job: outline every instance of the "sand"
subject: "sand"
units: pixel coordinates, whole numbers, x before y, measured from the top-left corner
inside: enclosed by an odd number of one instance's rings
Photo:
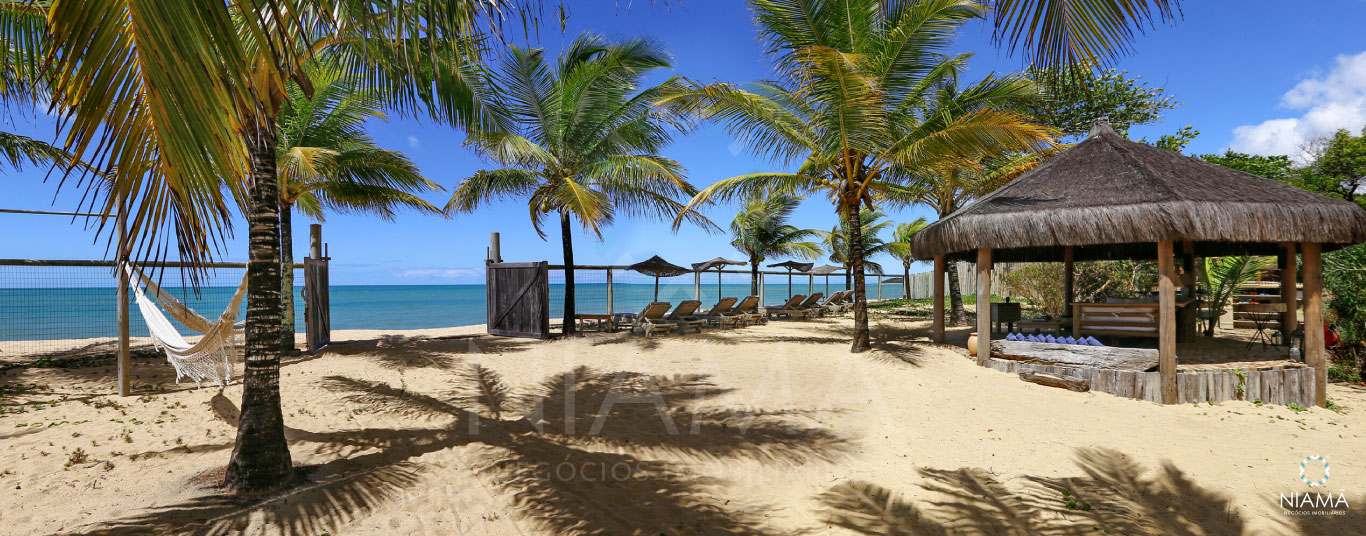
[[[848,319],[822,319],[650,339],[614,333],[555,341],[490,338],[477,327],[401,332],[337,332],[338,343],[318,355],[288,358],[280,373],[287,433],[301,483],[285,493],[245,503],[224,498],[212,483],[231,453],[241,389],[174,385],[172,369],[154,359],[136,360],[135,397],[111,397],[112,369],[9,369],[0,378],[7,394],[0,402],[0,489],[5,489],[4,534],[555,534],[559,533],[1084,534],[1353,534],[1366,529],[1366,390],[1333,384],[1328,394],[1346,413],[1314,408],[1304,412],[1243,402],[1171,406],[1028,384],[1009,374],[979,368],[957,347],[928,345],[925,321],[884,320],[874,330],[876,351],[848,353]],[[1289,516],[1278,495],[1309,491],[1298,475],[1301,459],[1327,455],[1332,465],[1327,490],[1346,495],[1342,515]],[[475,364],[507,385],[509,401],[497,416],[469,393]]]

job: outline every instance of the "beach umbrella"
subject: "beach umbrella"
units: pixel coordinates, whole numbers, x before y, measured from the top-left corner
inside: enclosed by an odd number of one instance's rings
[[[748,264],[744,261],[739,261],[731,260],[720,257],[717,257],[710,260],[699,263],[693,263],[692,266],[694,271],[700,272],[715,268],[717,269],[718,277],[717,283],[718,285],[718,301],[721,297],[722,291],[722,271],[726,265],[743,265]]]
[[[831,265],[830,265],[824,265],[818,266],[809,270],[809,273],[816,275],[823,275],[825,279],[825,294],[829,296],[829,275],[843,268]]]
[[[691,270],[672,264],[656,255],[644,261],[629,266],[628,269],[647,275],[655,277],[654,292],[654,301],[658,301],[659,277],[671,277],[681,275]]]
[[[794,261],[784,261],[784,262],[767,265],[770,267],[782,267],[788,269],[788,288],[789,294],[788,298],[791,299],[792,295],[792,272],[794,269],[800,272],[806,272],[812,269],[814,263]]]

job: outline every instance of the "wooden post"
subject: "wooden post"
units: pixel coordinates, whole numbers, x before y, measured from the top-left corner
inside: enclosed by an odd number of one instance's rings
[[[130,253],[128,244],[126,215],[127,211],[127,199],[121,195],[118,203],[116,261],[117,301],[117,324],[118,338],[117,361],[117,390],[119,396],[131,396],[131,366],[128,292],[130,281],[128,273],[125,268],[129,260]]]
[[[500,243],[500,234],[497,232],[491,232],[490,236],[489,257],[488,262],[495,263],[502,263]]]
[[[935,255],[933,263],[933,330],[932,341],[941,344],[945,342],[945,302],[944,295],[946,259],[944,255]]]
[[[322,236],[321,225],[316,223],[309,226],[309,254],[310,258],[317,259],[323,258]]]
[[[814,293],[814,275],[808,273],[808,296]]]
[[[880,273],[876,276],[877,278],[877,299],[882,301],[883,295],[883,277]]]
[[[1176,326],[1175,293],[1178,280],[1175,267],[1173,242],[1168,240],[1158,242],[1159,279],[1159,368],[1162,403],[1167,404],[1174,404],[1178,402],[1176,379]]]
[[[1075,283],[1074,260],[1074,246],[1065,246],[1064,251],[1064,276],[1063,285],[1064,289],[1063,296],[1065,302],[1063,310],[1070,311],[1073,303],[1075,302]]]
[[[701,271],[694,271],[694,300],[701,301],[700,290],[700,283]]]
[[[1314,369],[1314,403],[1321,407],[1326,407],[1327,364],[1325,357],[1325,347],[1323,319],[1321,245],[1317,243],[1303,243],[1301,249],[1303,266],[1304,292],[1304,346],[1302,350],[1306,365]]]
[[[1282,339],[1286,346],[1291,346],[1293,337],[1292,335],[1298,326],[1298,317],[1299,297],[1298,299],[1296,243],[1290,242],[1284,244],[1285,250],[1284,257],[1285,261],[1281,271],[1281,291],[1282,299],[1286,306],[1286,310],[1281,316],[1281,329]]]
[[[990,346],[992,325],[991,318],[991,282],[992,264],[990,248],[979,248],[977,257],[976,274],[976,289],[977,303],[976,307],[977,321],[977,361],[978,365],[984,365],[991,353]]]
[[[1180,282],[1181,286],[1181,295],[1193,303],[1196,282],[1194,244],[1192,241],[1183,241],[1182,246]],[[1177,313],[1178,324],[1177,337],[1177,342],[1188,342],[1194,338],[1196,331],[1195,327],[1197,316],[1194,305],[1180,308]]]
[[[764,310],[766,305],[766,294],[765,275],[763,272],[759,272],[758,276],[759,290],[759,310]]]
[[[613,278],[612,267],[606,268],[606,303],[608,319],[608,327],[609,331],[614,331],[614,301]]]

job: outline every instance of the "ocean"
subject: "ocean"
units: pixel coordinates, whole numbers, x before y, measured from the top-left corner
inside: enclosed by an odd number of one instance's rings
[[[330,288],[332,330],[361,329],[405,330],[483,324],[486,320],[484,285],[335,285]],[[105,288],[0,288],[0,341],[98,338],[116,336],[117,330],[115,289]],[[215,286],[201,288],[199,293],[177,288],[172,290],[178,298],[205,317],[216,319],[235,291],[235,287]],[[654,285],[650,283],[617,283],[613,283],[615,312],[637,312],[654,299]],[[581,283],[576,286],[576,306],[579,313],[606,313],[606,283]],[[694,297],[693,283],[659,285],[659,300],[674,303]],[[765,292],[767,305],[780,305],[789,294],[786,282],[774,283],[769,279]],[[133,336],[146,336],[148,331],[135,304],[130,306],[130,331]],[[551,305],[552,317],[558,317],[563,308],[563,285],[551,283]],[[701,298],[706,308],[717,301],[718,286],[704,281],[700,286]],[[742,297],[749,294],[750,285],[726,283],[720,289],[725,296]],[[296,287],[296,326],[299,333],[304,331],[303,301]],[[900,285],[888,284],[883,287],[884,297],[900,297]],[[807,294],[807,281],[802,277],[792,285],[792,293]],[[825,285],[819,278],[814,285],[815,292],[825,292]],[[841,279],[830,284],[831,292],[844,288]],[[869,298],[876,298],[876,285],[869,285]],[[193,332],[177,324],[187,336]]]

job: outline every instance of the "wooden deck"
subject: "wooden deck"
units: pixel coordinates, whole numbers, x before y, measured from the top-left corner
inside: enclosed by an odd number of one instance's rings
[[[1160,403],[1161,399],[1160,375],[1157,371],[1158,353],[1156,349],[1143,348],[1097,347],[997,340],[991,343],[992,351],[984,366],[1009,373],[1043,373],[1087,381],[1091,390]],[[1183,357],[1178,357],[1177,378],[1178,403],[1197,403],[1242,400],[1282,405],[1294,403],[1307,407],[1314,403],[1314,370],[1301,363],[1284,359],[1266,359],[1280,354],[1272,351],[1238,354],[1231,354],[1246,359],[1221,362],[1211,361],[1210,349],[1237,350],[1243,341],[1233,338],[1225,341],[1207,340],[1192,353],[1200,356],[1191,363],[1182,363]],[[1261,357],[1254,361],[1246,357]]]

